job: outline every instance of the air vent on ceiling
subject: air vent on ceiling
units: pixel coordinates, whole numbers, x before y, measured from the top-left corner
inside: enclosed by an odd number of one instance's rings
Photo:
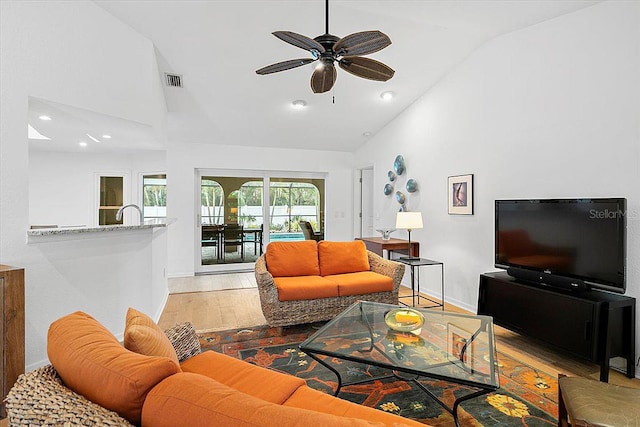
[[[172,87],[177,87],[182,88],[183,86],[182,79],[182,75],[175,74],[165,73],[165,82],[167,86]]]

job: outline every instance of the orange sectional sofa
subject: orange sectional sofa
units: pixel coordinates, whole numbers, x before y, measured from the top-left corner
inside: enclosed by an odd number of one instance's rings
[[[164,334],[151,319],[131,308],[127,314],[124,346],[105,328],[89,315],[78,311],[64,317],[51,324],[48,336],[48,353],[51,364],[21,376],[7,396],[6,405],[10,426],[62,425],[67,426],[135,426],[164,427],[187,426],[273,427],[301,426],[378,426],[415,427],[424,425],[386,412],[348,402],[310,388],[299,378],[263,368],[211,351],[200,353],[198,340],[193,327],[188,324],[178,326]]]
[[[270,326],[283,326],[331,319],[358,300],[373,301],[394,304],[398,304],[398,290],[405,270],[402,264],[387,260],[367,250],[364,242],[359,240],[344,242],[306,240],[290,242],[273,242],[268,245],[265,252],[255,263],[255,273],[263,313]]]

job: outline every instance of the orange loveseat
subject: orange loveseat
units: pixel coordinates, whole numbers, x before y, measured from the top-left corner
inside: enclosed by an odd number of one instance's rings
[[[361,300],[398,304],[398,290],[405,270],[402,264],[385,259],[367,250],[363,241],[359,240],[345,242],[304,240],[291,242],[273,242],[268,245],[264,254],[255,263],[255,273],[263,313],[270,326],[282,326],[306,323],[331,319],[355,302]]]
[[[207,426],[251,427],[292,426],[308,427],[317,426],[425,426],[416,422],[375,409],[358,405],[309,388],[302,379],[260,367],[211,351],[201,353],[195,332],[190,324],[178,326],[168,333],[172,341],[145,314],[129,309],[123,347],[106,328],[88,315],[79,311],[63,317],[51,325],[48,336],[48,354],[52,364],[20,376],[7,397],[6,404],[10,426],[62,425],[66,426],[125,426],[140,425],[144,427]]]

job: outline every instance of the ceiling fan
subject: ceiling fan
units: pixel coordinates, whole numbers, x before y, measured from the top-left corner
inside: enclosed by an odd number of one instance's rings
[[[313,39],[290,31],[278,31],[271,33],[285,42],[308,51],[311,53],[312,58],[300,58],[271,64],[256,71],[257,74],[264,75],[287,70],[305,65],[316,61],[320,61],[316,66],[311,78],[311,87],[314,93],[323,93],[329,91],[333,86],[337,78],[337,71],[333,63],[337,62],[340,68],[356,76],[372,80],[386,81],[393,77],[395,71],[381,62],[360,56],[376,52],[390,45],[391,41],[388,36],[379,31],[366,31],[354,33],[342,38],[329,34],[329,1],[325,0],[325,13],[326,21],[325,34],[318,36]]]

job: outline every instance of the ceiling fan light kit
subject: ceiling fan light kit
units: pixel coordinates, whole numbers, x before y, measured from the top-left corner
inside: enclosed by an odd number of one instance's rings
[[[311,87],[314,93],[323,93],[329,91],[334,85],[337,78],[336,61],[340,68],[356,76],[371,80],[386,81],[393,77],[395,71],[383,63],[362,56],[376,52],[390,45],[391,41],[388,36],[378,30],[353,33],[342,38],[329,34],[329,11],[328,0],[325,0],[326,25],[325,34],[318,36],[313,39],[290,31],[278,31],[271,33],[285,42],[310,52],[312,58],[302,58],[275,63],[262,68],[256,71],[257,74],[264,75],[296,68],[313,62],[318,61],[311,78]]]

